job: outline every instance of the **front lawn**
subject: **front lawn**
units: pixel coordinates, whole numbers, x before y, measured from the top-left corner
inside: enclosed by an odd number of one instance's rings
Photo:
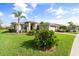
[[[66,33],[74,34],[78,34],[79,32],[68,32]]]
[[[56,32],[59,33],[65,33],[70,34],[74,34],[74,35],[79,33],[79,32]]]
[[[57,34],[56,32],[56,35],[59,40],[58,46],[55,51],[48,51],[44,52],[46,51],[41,51],[34,48],[33,48],[31,43],[34,41],[32,41],[34,37],[35,36],[28,36],[24,34],[20,34],[18,35],[14,33],[0,33],[0,56],[3,56],[1,55],[6,56],[19,56],[17,55],[22,56],[53,56],[51,55],[58,56],[67,56],[71,53],[70,52],[72,45],[74,37],[75,36],[63,34]],[[2,32],[1,30],[0,32]]]

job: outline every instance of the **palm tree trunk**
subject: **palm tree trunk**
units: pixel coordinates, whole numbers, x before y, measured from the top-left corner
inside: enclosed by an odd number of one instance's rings
[[[19,35],[19,28],[20,22],[20,18],[18,18],[18,21],[17,32]]]

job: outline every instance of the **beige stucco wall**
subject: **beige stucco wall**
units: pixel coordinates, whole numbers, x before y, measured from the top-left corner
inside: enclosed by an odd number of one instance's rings
[[[34,29],[37,29],[37,24],[35,24]]]
[[[19,29],[17,24],[16,26],[16,31],[18,29],[20,32],[21,28],[21,25],[19,25]]]
[[[49,26],[49,30],[51,30],[55,31],[56,28],[54,27]]]

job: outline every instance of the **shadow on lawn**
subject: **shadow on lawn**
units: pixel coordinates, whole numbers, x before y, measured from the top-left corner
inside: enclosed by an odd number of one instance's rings
[[[2,31],[4,32],[0,32],[3,33],[11,33],[8,31]]]
[[[23,41],[25,42],[21,43],[21,47],[28,49],[39,50],[35,48],[34,47],[34,41],[32,40],[28,40],[30,41]]]
[[[16,32],[4,31],[2,32],[0,33],[14,33]]]

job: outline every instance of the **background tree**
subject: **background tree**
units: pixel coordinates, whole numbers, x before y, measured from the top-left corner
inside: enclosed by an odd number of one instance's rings
[[[67,26],[62,25],[59,27],[60,31],[64,32],[67,31]]]
[[[18,29],[17,27],[17,32],[19,35],[20,30],[19,29],[20,23],[20,19],[25,18],[26,18],[26,17],[22,15],[22,11],[16,11],[14,12],[13,13],[15,17],[16,17],[18,21],[17,25]]]
[[[68,25],[68,30],[70,31],[73,30],[71,31],[76,31],[76,25],[72,22],[68,22],[69,26]]]

